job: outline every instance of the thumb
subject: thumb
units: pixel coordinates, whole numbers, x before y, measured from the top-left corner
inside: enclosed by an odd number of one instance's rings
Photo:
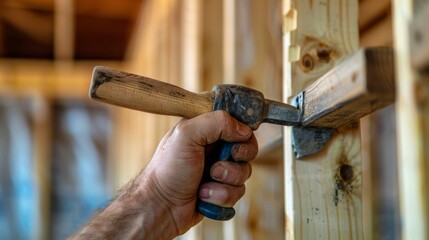
[[[192,119],[179,123],[176,127],[176,131],[179,131],[179,135],[187,138],[195,144],[203,146],[213,143],[219,140],[224,140],[230,142],[243,142],[248,140],[252,135],[252,129],[234,118],[224,111],[215,111],[200,115]]]

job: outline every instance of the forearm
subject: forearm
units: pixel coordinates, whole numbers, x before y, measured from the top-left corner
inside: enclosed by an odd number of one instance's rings
[[[129,183],[127,187],[119,194],[117,198],[113,200],[111,204],[91,220],[82,230],[72,237],[72,239],[166,239],[171,239],[178,235],[178,231],[167,204],[162,204],[162,200],[159,198],[148,180],[143,177],[138,184],[137,179]]]

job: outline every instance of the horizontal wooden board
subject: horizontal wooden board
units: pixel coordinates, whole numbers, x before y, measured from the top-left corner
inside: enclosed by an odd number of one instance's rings
[[[360,50],[345,60],[340,64],[320,78],[310,86],[304,90],[304,104],[302,125],[307,126],[328,127],[337,128],[349,123],[355,122],[364,116],[376,110],[393,103],[395,94],[394,79],[393,52],[391,48],[369,48]]]

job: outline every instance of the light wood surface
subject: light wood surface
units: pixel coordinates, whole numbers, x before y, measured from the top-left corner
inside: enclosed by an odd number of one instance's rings
[[[410,47],[415,39],[416,35],[411,33],[410,28],[411,24],[424,10],[428,8],[428,2],[424,0],[393,0],[394,20],[394,30],[396,58],[397,98],[396,116],[397,122],[398,148],[398,169],[399,179],[402,234],[402,239],[429,239],[429,189],[428,185],[429,179],[429,144],[429,79],[428,75],[419,73],[417,69],[412,69],[411,60],[413,56],[410,52]],[[427,21],[425,25],[427,29]]]
[[[337,134],[332,138],[323,151],[304,160],[296,160],[292,150],[290,127],[285,130],[285,179],[286,239],[363,239],[361,172],[359,124],[351,124],[344,128],[339,129]],[[341,0],[316,2],[309,0],[283,0],[283,14],[289,16],[290,11],[297,10],[297,28],[284,33],[283,42],[285,59],[284,64],[284,91],[285,101],[289,101],[297,94],[309,86],[317,79],[337,65],[347,56],[357,50],[358,44],[358,5],[356,0],[348,1]],[[288,59],[300,59],[293,63],[288,63]],[[284,18],[288,21],[293,21],[293,19]],[[294,52],[292,58],[290,50]]]
[[[92,68],[97,65],[108,65],[113,67],[123,69],[124,65],[116,61],[87,61],[65,62],[55,62],[44,60],[16,59],[0,59],[0,93],[6,95],[10,94],[19,95],[38,95],[50,99],[79,98],[77,99],[89,100],[88,95],[88,90],[90,85]]]
[[[213,94],[209,92],[200,94],[194,93],[174,85],[160,81],[106,67],[99,66],[94,69],[91,85],[90,95],[93,99],[107,103],[141,111],[158,114],[182,117],[187,118],[192,118],[202,114],[213,110]]]
[[[362,117],[374,111],[393,103],[395,94],[393,52],[392,48],[370,48],[368,49],[362,49],[350,56],[330,71],[304,90],[304,107],[302,125],[307,126],[327,127],[336,128],[358,121]]]

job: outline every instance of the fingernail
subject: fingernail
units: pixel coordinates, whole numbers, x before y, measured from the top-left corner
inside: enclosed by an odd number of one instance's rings
[[[211,173],[212,178],[216,180],[224,180],[227,176],[228,172],[224,167],[220,166],[215,166]]]
[[[200,189],[199,196],[202,199],[208,199],[213,195],[213,191],[210,187],[204,186]]]
[[[236,129],[238,133],[242,136],[245,136],[249,134],[250,129],[246,126],[242,124],[237,124],[237,125]]]

